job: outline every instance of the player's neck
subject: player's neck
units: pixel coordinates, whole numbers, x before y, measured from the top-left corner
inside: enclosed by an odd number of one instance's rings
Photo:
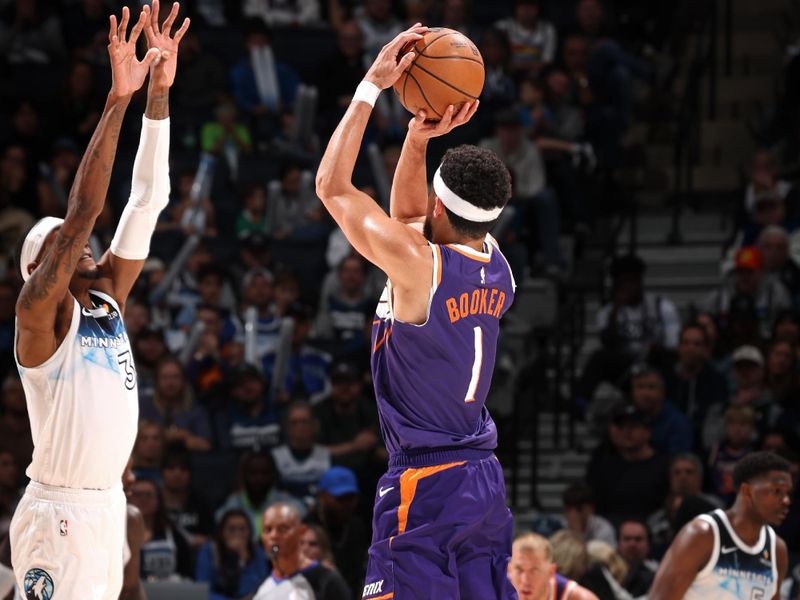
[[[727,516],[732,528],[740,539],[748,545],[753,545],[759,540],[763,523],[752,515],[742,504],[738,496],[732,508],[726,511]]]
[[[274,573],[278,578],[283,579],[291,576],[309,565],[312,562],[299,552],[293,555],[285,557],[280,555],[273,560],[273,567]]]

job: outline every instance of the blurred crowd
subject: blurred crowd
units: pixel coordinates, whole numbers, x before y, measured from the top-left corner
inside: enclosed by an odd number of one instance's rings
[[[143,513],[148,539],[141,549],[141,576],[150,580],[191,579],[208,582],[215,600],[252,595],[267,577],[276,522],[286,521],[298,551],[323,565],[353,597],[361,597],[375,483],[387,464],[368,372],[372,315],[385,278],[353,250],[314,195],[313,176],[321,151],[377,51],[411,22],[457,29],[476,41],[486,64],[486,82],[474,121],[429,145],[429,173],[448,146],[469,142],[493,149],[513,173],[513,199],[497,234],[519,281],[534,273],[561,280],[613,188],[614,173],[628,161],[626,135],[644,100],[669,86],[669,56],[681,47],[675,20],[687,17],[689,2],[674,11],[663,3],[539,0],[472,1],[464,0],[241,0],[186,0],[180,8],[193,22],[181,45],[177,78],[170,97],[172,198],[157,227],[149,259],[125,309],[125,322],[136,355],[141,417],[128,498]],[[602,599],[646,591],[656,560],[688,515],[730,502],[734,461],[755,448],[769,448],[797,461],[800,274],[792,237],[800,223],[796,194],[767,151],[753,158],[737,238],[731,244],[724,283],[686,320],[669,299],[644,288],[645,263],[631,255],[613,263],[611,300],[597,315],[604,348],[590,358],[579,383],[573,411],[608,434],[593,455],[585,483],[564,492],[564,518],[538,519],[535,528],[555,535],[553,559],[563,574],[582,581],[592,564],[603,563],[618,585]],[[121,9],[116,0],[0,0],[0,371],[0,535],[6,532],[33,448],[22,386],[13,363],[14,305],[21,281],[12,260],[17,239],[39,216],[63,214],[79,160],[101,112],[110,74],[106,52],[108,15]],[[358,187],[384,202],[410,116],[388,91],[376,105],[354,177]],[[139,95],[126,117],[106,207],[90,240],[97,257],[107,248],[128,193],[144,97]],[[800,515],[795,508],[781,532],[797,560]]]

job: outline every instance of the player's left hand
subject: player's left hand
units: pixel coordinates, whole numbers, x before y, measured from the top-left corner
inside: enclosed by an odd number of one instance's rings
[[[479,106],[479,99],[471,103],[464,103],[457,112],[454,105],[449,105],[441,119],[438,121],[427,121],[427,114],[425,110],[420,110],[409,123],[408,130],[408,136],[421,141],[447,134],[455,128],[466,123],[473,117]]]
[[[172,27],[179,14],[180,6],[179,2],[174,2],[169,14],[160,27],[158,19],[160,7],[159,0],[153,0],[151,13],[145,24],[144,30],[148,48],[157,48],[160,52],[159,60],[155,62],[151,68],[150,76],[152,85],[160,87],[170,87],[174,82],[176,72],[178,47],[190,24],[190,18],[185,18],[182,24],[173,37],[169,37]]]
[[[409,42],[413,43],[422,38],[424,33],[429,29],[417,22],[414,26],[399,34],[382,48],[366,75],[364,79],[383,89],[390,87],[398,80],[403,72],[409,67],[415,56],[413,50],[407,52],[400,58],[400,54]]]

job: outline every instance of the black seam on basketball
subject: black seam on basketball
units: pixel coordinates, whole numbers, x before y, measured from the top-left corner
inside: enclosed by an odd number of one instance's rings
[[[484,64],[482,61],[464,56],[456,55],[441,56],[421,55],[428,59],[457,59],[472,62],[474,62],[483,66]],[[416,63],[416,57],[414,61]]]
[[[427,98],[423,88],[416,78],[409,72],[407,73],[407,77],[413,79],[414,82],[418,87],[422,96],[426,103],[435,114],[441,119],[443,115],[438,112],[432,105]]]
[[[409,70],[408,68],[405,72],[406,77],[405,78],[402,88],[401,103],[404,107],[408,105],[406,105],[405,97],[406,89],[409,77]]]
[[[440,35],[433,39],[425,45],[423,47],[421,50],[416,50],[416,46],[412,49],[418,52],[418,55],[424,55],[425,50],[432,45],[437,41],[443,38],[457,34],[461,33],[456,31],[452,31],[450,32],[444,33]]]
[[[445,80],[433,73],[418,64],[414,64],[413,66],[421,70],[442,83],[461,93],[477,101],[478,97],[468,93]]]

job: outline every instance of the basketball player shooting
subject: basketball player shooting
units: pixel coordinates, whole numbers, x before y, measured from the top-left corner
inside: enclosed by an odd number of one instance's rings
[[[389,216],[372,199],[354,187],[351,177],[363,135],[378,93],[394,83],[415,57],[413,51],[398,57],[407,43],[418,40],[427,29],[418,25],[402,33],[383,48],[356,91],[348,109],[329,142],[316,177],[318,195],[354,247],[389,276],[373,325],[372,369],[382,431],[390,455],[389,470],[379,481],[372,527],[373,534],[363,598],[408,600],[417,598],[462,599],[517,598],[506,576],[512,541],[512,517],[506,505],[502,468],[493,453],[497,439],[495,426],[484,405],[494,365],[499,321],[513,301],[514,283],[508,264],[489,233],[511,194],[510,174],[495,154],[469,145],[448,150],[433,179],[433,192],[428,196],[425,163],[426,141],[470,120],[478,103],[464,105],[458,112],[450,106],[438,124],[426,123],[424,113],[411,120],[392,188]]]
[[[186,20],[172,38],[169,33],[180,9],[176,2],[160,29],[158,22],[158,0],[154,0],[152,11],[146,4],[128,36],[129,10],[125,6],[119,26],[115,16],[110,17],[108,49],[112,71],[112,85],[101,117],[79,166],[70,194],[65,218],[44,217],[24,236],[16,257],[24,283],[16,305],[17,318],[15,356],[26,395],[35,449],[27,474],[31,480],[9,526],[12,560],[20,594],[27,599],[75,598],[105,600],[118,599],[122,583],[126,508],[120,480],[136,436],[138,409],[136,373],[122,317],[128,295],[142,267],[159,212],[168,203],[169,187],[168,164],[169,140],[168,91],[175,78],[178,45],[190,22]],[[96,263],[87,240],[104,205],[122,121],[132,96],[142,85],[150,72],[147,103],[133,172],[132,191],[109,250]],[[136,56],[135,44],[144,29],[149,48],[141,62]]]
[[[785,543],[771,527],[781,525],[788,513],[792,483],[789,463],[777,455],[766,452],[758,452],[746,456],[735,466],[733,476],[738,492],[733,506],[728,511],[718,510],[698,517],[686,525],[677,535],[660,566],[648,596],[652,600],[779,600],[781,584],[788,570],[788,551]]]

